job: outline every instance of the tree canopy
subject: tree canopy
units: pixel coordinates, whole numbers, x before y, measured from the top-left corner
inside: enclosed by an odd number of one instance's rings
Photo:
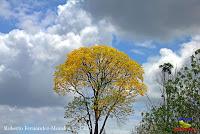
[[[68,130],[73,133],[77,133],[78,129],[82,126],[86,125],[88,127],[90,134],[99,134],[103,133],[106,122],[109,117],[115,117],[120,120],[122,120],[133,112],[132,106],[134,99],[137,94],[144,95],[147,89],[143,81],[143,77],[144,71],[142,67],[135,61],[134,61],[124,53],[117,50],[117,49],[103,45],[96,45],[89,47],[82,47],[78,49],[74,50],[68,54],[65,62],[57,67],[54,76],[54,88],[55,92],[63,95],[70,94],[68,93],[74,94],[74,99],[66,107],[66,111],[65,116],[68,121],[67,125]],[[100,124],[102,126],[99,128]]]

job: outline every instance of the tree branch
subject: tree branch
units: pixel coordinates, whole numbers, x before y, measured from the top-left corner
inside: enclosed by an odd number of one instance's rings
[[[107,120],[110,114],[110,113],[116,104],[118,102],[116,101],[111,107],[108,112],[105,118],[102,126],[100,130],[100,134],[102,134],[103,131]]]
[[[91,134],[92,132],[92,128],[93,130],[92,124],[91,115],[89,109],[89,108],[86,97],[81,93],[77,90],[76,86],[74,86],[75,91],[80,95],[83,97],[85,105],[87,110],[87,114],[89,119],[89,123],[90,123],[89,125],[87,121],[86,121],[88,125],[88,127],[90,131]]]

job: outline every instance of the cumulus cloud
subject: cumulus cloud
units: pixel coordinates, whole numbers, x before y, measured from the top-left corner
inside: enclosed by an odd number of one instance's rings
[[[199,36],[194,36],[191,41],[187,43],[183,43],[181,46],[180,50],[176,51],[172,51],[171,49],[164,48],[160,49],[160,55],[158,56],[154,56],[149,58],[147,62],[143,64],[143,65],[145,72],[145,82],[147,85],[149,89],[148,92],[149,96],[153,99],[157,99],[157,100],[161,98],[161,93],[159,89],[159,85],[156,80],[158,76],[159,69],[159,65],[166,63],[170,63],[177,69],[181,68],[189,59],[189,58],[193,53],[196,50],[200,48],[200,40]]]
[[[0,68],[1,66],[0,73],[0,104],[23,106],[48,106],[63,105],[72,98],[59,97],[53,93],[53,74],[55,66],[63,62],[68,52],[76,48],[83,46],[87,46],[103,42],[111,45],[113,29],[111,25],[104,20],[94,23],[90,15],[84,10],[78,7],[78,3],[73,0],[69,0],[66,4],[58,6],[57,13],[53,15],[50,11],[45,14],[46,18],[50,19],[46,16],[52,15],[53,20],[52,24],[42,25],[36,25],[45,20],[41,20],[41,14],[37,12],[34,12],[27,15],[26,12],[18,12],[22,19],[20,25],[20,29],[15,29],[5,34],[0,34]],[[107,28],[104,28],[106,24]]]
[[[133,38],[139,40],[169,40],[181,36],[193,34],[193,35],[199,33],[200,13],[199,15],[200,4],[200,0],[194,0],[190,1],[186,0],[166,0],[168,1],[160,0],[147,1],[145,0],[127,0],[123,1],[119,0],[85,0],[83,4],[85,9],[91,13],[97,20],[100,19],[105,18],[112,22],[119,30],[121,35],[130,36],[128,37]]]

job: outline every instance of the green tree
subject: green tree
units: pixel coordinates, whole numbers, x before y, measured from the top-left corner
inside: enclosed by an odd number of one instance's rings
[[[148,112],[143,114],[143,118],[141,123],[140,124],[136,129],[137,129],[137,133],[142,134],[158,134],[156,133],[169,134],[174,133],[172,128],[179,127],[178,120],[178,118],[182,117],[185,118],[192,118],[192,121],[188,121],[192,126],[194,128],[200,129],[200,74],[200,49],[199,49],[195,51],[195,52],[191,57],[190,61],[185,63],[185,67],[184,65],[177,73],[173,74],[173,76],[167,78],[169,79],[164,78],[166,81],[163,86],[163,90],[165,90],[164,95],[165,100],[163,104],[157,107],[152,109]],[[167,72],[171,75],[171,73],[168,69],[172,68],[172,66],[167,63],[161,66],[162,71]],[[164,70],[163,67],[167,67]]]
[[[113,48],[106,46],[94,46],[90,47],[83,47],[73,51],[67,55],[67,58],[65,62],[57,67],[54,75],[55,91],[56,92],[63,95],[71,93],[74,94],[74,99],[66,107],[65,118],[67,118],[68,122],[66,126],[69,131],[76,134],[81,127],[86,125],[88,127],[90,134],[101,134],[104,132],[104,128],[109,117],[115,117],[120,120],[125,120],[128,115],[132,114],[133,110],[132,107],[135,97],[138,93],[143,95],[146,90],[146,86],[143,82],[143,68],[139,64],[132,60],[125,54]]]
[[[162,74],[163,74],[161,78],[163,78],[162,85],[163,86],[162,91],[162,95],[164,102],[162,109],[163,109],[164,113],[163,117],[163,121],[164,121],[162,125],[164,128],[168,128],[170,127],[169,120],[169,114],[168,116],[169,112],[168,114],[169,109],[169,105],[170,101],[169,101],[171,94],[171,93],[167,87],[167,83],[169,79],[170,81],[170,77],[172,73],[173,65],[170,63],[164,63],[164,64],[159,66],[159,67],[161,70]]]

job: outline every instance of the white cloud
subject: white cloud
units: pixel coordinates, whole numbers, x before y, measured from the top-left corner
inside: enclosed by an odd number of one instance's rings
[[[59,5],[58,8],[57,15],[58,15],[56,19],[55,18],[55,23],[57,23],[53,26],[48,28],[48,30],[50,33],[65,34],[69,32],[73,32],[77,34],[78,33],[84,28],[92,25],[92,19],[88,13],[89,12],[87,12],[79,7],[78,6],[78,0],[76,3],[74,0],[70,0],[64,5]]]
[[[33,11],[29,12],[30,5],[20,5],[12,10],[16,11],[14,16],[18,18],[18,27],[21,29],[15,29],[5,34],[0,33],[0,59],[1,57],[0,65],[7,68],[0,74],[1,82],[0,99],[3,104],[29,106],[52,105],[63,105],[66,99],[60,98],[53,93],[53,84],[52,80],[55,66],[63,62],[66,57],[66,53],[76,48],[83,46],[87,46],[100,43],[111,44],[112,38],[112,33],[115,29],[107,21],[103,20],[94,23],[89,13],[79,7],[79,1],[69,0],[65,5],[58,5],[57,14],[50,10],[44,13],[38,11],[34,12]],[[10,92],[19,92],[14,98]],[[28,99],[27,102],[23,100]]]

